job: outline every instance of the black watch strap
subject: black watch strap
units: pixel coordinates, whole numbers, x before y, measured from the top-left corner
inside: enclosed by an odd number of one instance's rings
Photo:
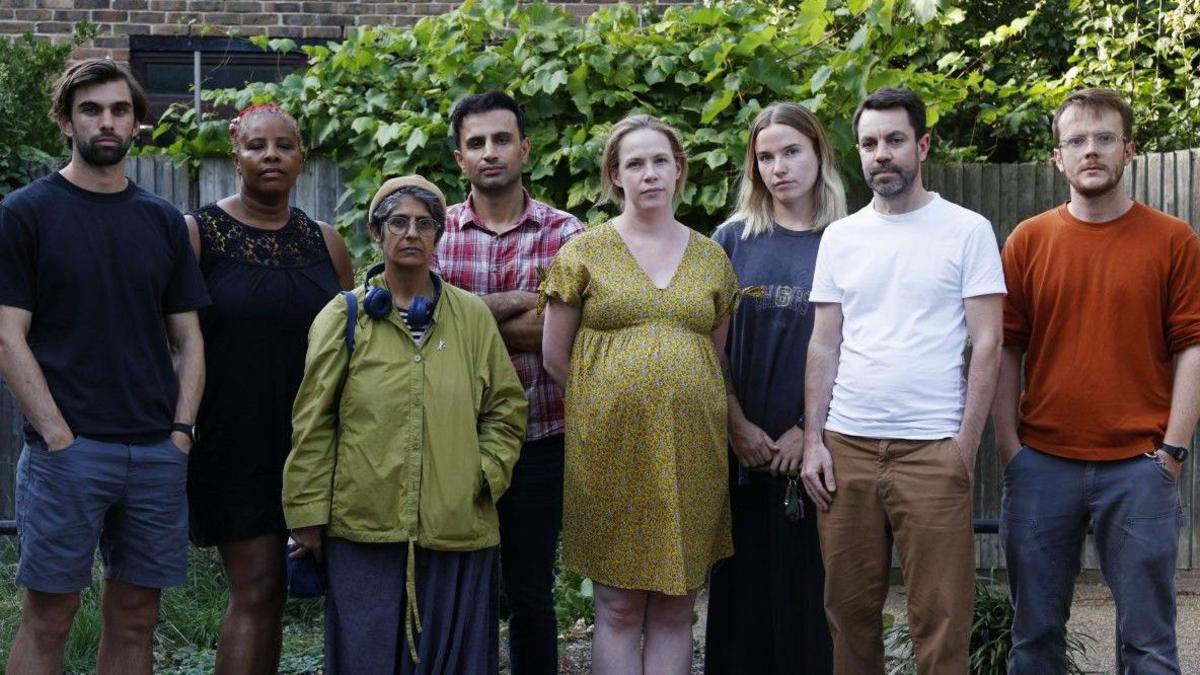
[[[1185,461],[1189,454],[1189,450],[1184,447],[1171,445],[1166,443],[1161,443],[1158,449],[1161,450],[1172,457],[1176,461],[1181,463]]]
[[[195,425],[181,422],[174,422],[171,427],[172,432],[179,432],[188,436],[189,440],[194,444],[196,440],[196,430]]]

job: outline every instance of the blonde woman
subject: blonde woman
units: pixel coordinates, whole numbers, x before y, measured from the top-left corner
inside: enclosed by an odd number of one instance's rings
[[[650,116],[628,116],[612,128],[603,153],[601,182],[605,197],[621,206],[621,215],[572,239],[558,254],[541,289],[546,308],[543,355],[547,371],[565,389],[566,425],[563,538],[564,564],[595,581],[596,621],[592,652],[593,671],[599,675],[684,674],[691,670],[691,611],[710,564],[732,553],[727,488],[726,405],[719,358],[737,293],[737,279],[721,247],[675,220],[674,205],[686,182],[687,158],[676,131]]]
[[[733,390],[728,398],[731,463],[736,463],[730,486],[735,556],[716,564],[711,575],[706,642],[706,673],[827,673],[832,671],[831,641],[823,606],[824,577],[814,509],[797,475],[802,457],[805,359],[814,319],[807,299],[823,227],[846,214],[844,191],[827,137],[812,112],[794,103],[777,103],[766,108],[751,123],[737,211],[713,236],[728,255],[741,283],[762,287],[762,297],[744,299],[733,318],[727,349]]]

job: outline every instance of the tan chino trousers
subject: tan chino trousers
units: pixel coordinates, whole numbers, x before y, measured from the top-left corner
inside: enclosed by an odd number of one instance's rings
[[[965,675],[967,668],[974,595],[974,557],[970,479],[960,452],[952,439],[919,441],[860,438],[827,431],[824,438],[832,457],[837,489],[830,510],[819,514],[818,525],[826,574],[825,605],[833,640],[835,674],[840,675],[884,674],[884,654],[882,640],[882,610],[886,599],[893,539],[899,553],[908,599],[908,612],[919,675]]]

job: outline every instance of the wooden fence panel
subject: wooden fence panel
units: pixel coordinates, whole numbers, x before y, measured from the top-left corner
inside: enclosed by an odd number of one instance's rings
[[[1060,203],[1056,198],[1056,188],[1055,179],[1058,172],[1051,167],[1044,163],[1033,164],[1037,173],[1036,186],[1036,199],[1040,212],[1051,209]]]
[[[1148,177],[1148,168],[1145,156],[1135,158],[1132,164],[1134,168],[1132,191],[1131,195],[1134,199],[1147,203]]]
[[[197,205],[206,205],[238,191],[239,180],[230,160],[213,158],[202,160],[199,168],[197,180],[195,184],[198,191]]]
[[[922,169],[922,181],[925,186],[929,190],[941,193],[943,188],[942,173],[943,175],[943,165],[937,164],[925,164]]]
[[[1023,163],[1017,166],[1017,191],[1016,195],[1017,209],[1017,222],[1022,221],[1040,212],[1036,201],[1037,167],[1031,163]]]
[[[14,513],[16,478],[16,466],[23,443],[23,435],[22,428],[23,418],[15,400],[5,382],[0,377],[0,519],[14,519]]]
[[[1005,227],[1005,238],[1012,230],[1020,221],[1018,199],[1019,187],[1018,164],[1002,164],[1000,168],[1000,192],[1001,198],[999,203],[1000,221]]]
[[[1004,222],[1000,204],[1001,176],[1001,165],[989,164],[980,167],[981,178],[980,211],[990,221],[997,233],[998,242],[1002,244],[1011,232],[1012,225]]]
[[[1146,163],[1146,176],[1147,182],[1145,196],[1142,201],[1149,204],[1153,204],[1161,208],[1162,202],[1162,155],[1156,154],[1143,157]]]
[[[292,197],[292,205],[302,209],[312,218],[332,224],[338,214],[346,210],[336,208],[342,189],[341,171],[334,162],[324,159],[316,159],[307,161]]]
[[[951,201],[960,204],[964,204],[963,183],[963,164],[951,164],[945,166],[944,183],[945,188],[944,196]]]
[[[1188,221],[1192,224],[1194,229],[1200,231],[1200,149],[1194,149],[1189,152],[1190,158],[1190,183],[1187,191],[1190,195],[1191,201]]]
[[[1176,165],[1172,154],[1161,155],[1162,163],[1161,169],[1162,173],[1161,189],[1162,195],[1160,202],[1161,206],[1160,209],[1169,214],[1178,216],[1179,211],[1177,197],[1175,178]]]
[[[1186,221],[1194,224],[1193,215],[1200,217],[1193,209],[1192,204],[1193,199],[1200,198],[1197,194],[1200,190],[1200,183],[1196,183],[1200,176],[1200,166],[1200,153],[1193,153],[1189,151],[1179,151],[1172,153],[1172,160],[1175,165],[1176,215]]]

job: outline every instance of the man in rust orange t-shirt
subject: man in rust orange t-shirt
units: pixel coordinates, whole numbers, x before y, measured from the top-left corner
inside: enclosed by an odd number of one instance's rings
[[[1070,184],[1071,201],[1019,224],[1001,252],[1007,287],[1004,347],[993,415],[998,447],[1005,466],[1001,526],[1015,611],[1009,673],[1065,673],[1065,627],[1088,522],[1094,527],[1098,558],[1117,605],[1118,658],[1131,672],[1180,673],[1176,648],[1174,575],[1182,516],[1178,479],[1200,415],[1200,240],[1187,223],[1132,200],[1123,190],[1122,173],[1133,157],[1132,110],[1111,90],[1087,89],[1071,93],[1054,116],[1054,162]],[[1021,390],[1022,361],[1025,369],[1025,390]]]

